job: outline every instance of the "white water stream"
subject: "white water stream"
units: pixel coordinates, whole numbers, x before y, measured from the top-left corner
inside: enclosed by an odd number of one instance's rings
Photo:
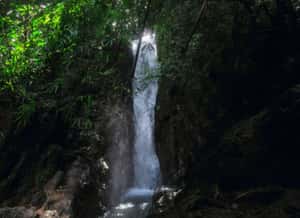
[[[158,90],[157,71],[158,67],[157,50],[155,39],[155,34],[149,33],[145,33],[142,38],[141,45],[132,85],[133,91],[134,128],[134,141],[132,158],[133,162],[133,185],[121,198],[121,203],[111,211],[110,211],[104,216],[108,218],[119,217],[129,218],[134,217],[141,218],[145,216],[155,190],[158,186],[160,178],[160,167],[158,158],[155,151],[154,134],[155,111],[156,99]],[[138,40],[133,41],[133,53],[136,54],[138,45]]]
[[[158,87],[158,82],[156,76],[158,65],[155,38],[154,34],[150,34],[143,37],[139,56],[137,62],[133,83],[133,93],[134,119],[135,134],[134,147],[134,153],[133,157],[134,163],[134,187],[142,189],[153,189],[157,186],[160,173],[159,161],[155,152],[154,135],[155,109]]]

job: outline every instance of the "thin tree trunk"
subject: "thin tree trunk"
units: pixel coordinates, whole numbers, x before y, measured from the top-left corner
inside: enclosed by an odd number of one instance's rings
[[[187,51],[188,51],[190,43],[196,31],[198,26],[199,26],[201,19],[202,18],[204,13],[207,6],[207,0],[204,0],[201,7],[197,20],[190,35],[189,36],[189,37],[185,45],[182,50],[182,52],[181,52],[183,56],[184,56]]]
[[[132,68],[131,75],[134,76],[135,71],[137,63],[137,62],[139,55],[142,42],[143,33],[146,25],[147,21],[150,11],[151,4],[151,0],[148,0],[147,8],[146,11],[143,23],[140,34],[139,39],[138,45],[134,60]]]

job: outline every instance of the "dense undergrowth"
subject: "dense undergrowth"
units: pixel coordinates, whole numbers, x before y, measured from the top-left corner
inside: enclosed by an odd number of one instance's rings
[[[2,2],[1,13],[1,35],[0,48],[1,52],[0,61],[1,73],[0,78],[1,88],[0,93],[2,102],[8,102],[16,107],[16,125],[21,128],[25,127],[36,110],[54,110],[63,114],[66,120],[74,126],[82,128],[87,128],[92,125],[88,118],[95,95],[110,96],[118,95],[128,92],[128,88],[123,85],[124,77],[118,70],[116,65],[121,62],[124,55],[130,55],[127,47],[135,27],[134,16],[127,16],[134,11],[129,11],[130,3],[125,1],[116,2],[106,1],[83,0],[77,1],[67,0],[69,1],[18,1]]]

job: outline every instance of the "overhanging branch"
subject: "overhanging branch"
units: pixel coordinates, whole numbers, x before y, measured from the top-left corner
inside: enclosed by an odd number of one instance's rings
[[[198,26],[199,26],[202,16],[203,17],[206,7],[207,9],[208,0],[204,0],[201,7],[200,11],[195,24],[193,27],[191,34],[190,34],[186,43],[181,52],[183,56],[185,55],[189,48],[190,43],[196,31]]]
[[[140,32],[138,46],[137,45],[137,50],[135,56],[132,68],[131,75],[134,76],[135,71],[137,63],[137,62],[139,55],[142,42],[143,33],[146,25],[147,21],[150,11],[151,4],[151,0],[148,0],[148,2],[146,10],[144,19],[142,27]]]

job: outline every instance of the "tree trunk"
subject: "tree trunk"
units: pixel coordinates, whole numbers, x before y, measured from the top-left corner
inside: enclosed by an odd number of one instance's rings
[[[138,45],[134,60],[134,61],[131,74],[133,78],[134,75],[137,63],[137,62],[139,55],[142,42],[143,33],[146,25],[147,21],[150,11],[151,4],[151,0],[148,0],[148,2],[145,15],[142,27],[140,32]]]
[[[192,30],[191,34],[190,34],[186,43],[181,52],[184,57],[186,53],[188,51],[190,43],[196,31],[198,26],[199,26],[201,19],[202,18],[206,8],[207,8],[207,0],[204,0],[201,7],[197,20]]]

